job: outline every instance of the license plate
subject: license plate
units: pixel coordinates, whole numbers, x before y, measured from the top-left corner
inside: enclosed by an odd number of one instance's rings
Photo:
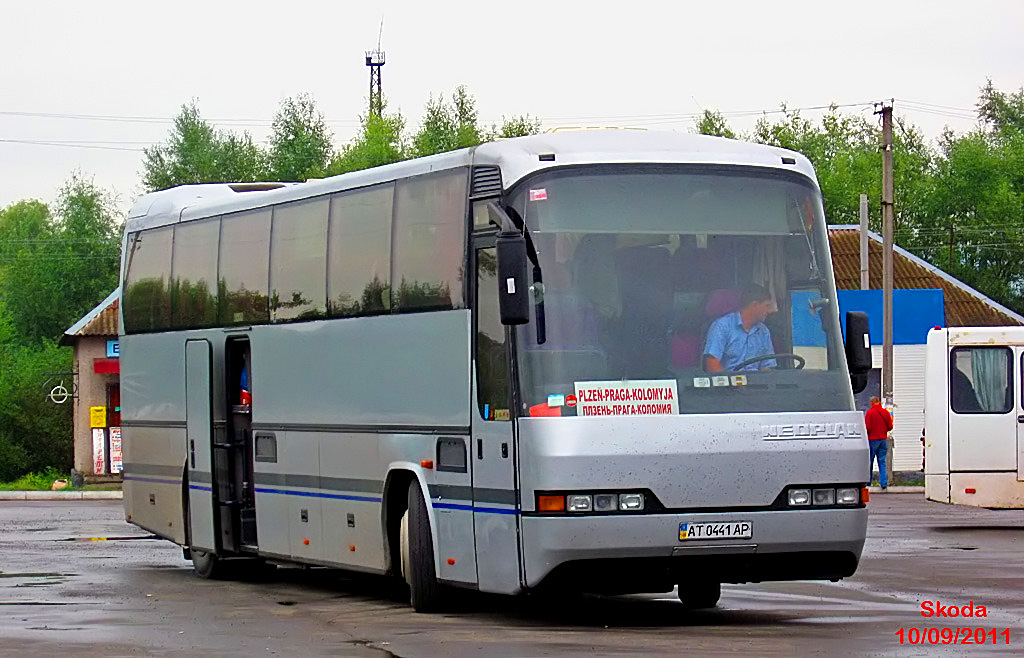
[[[752,523],[748,521],[736,521],[732,522],[692,523],[682,522],[679,527],[679,541],[692,540],[731,539],[752,539]]]

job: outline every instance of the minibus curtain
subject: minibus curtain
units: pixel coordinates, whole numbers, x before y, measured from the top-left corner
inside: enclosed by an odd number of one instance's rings
[[[1004,412],[1006,408],[1007,376],[1007,355],[1004,349],[980,349],[972,351],[971,358],[973,379],[979,404],[983,412]]]

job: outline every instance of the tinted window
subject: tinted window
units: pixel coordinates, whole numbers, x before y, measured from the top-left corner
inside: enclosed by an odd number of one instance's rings
[[[129,237],[125,286],[122,302],[126,333],[134,333],[167,329],[170,323],[170,276],[173,227],[163,227],[134,234]]]
[[[206,327],[216,324],[218,315],[216,282],[217,276],[218,242],[220,222],[218,217],[210,220],[188,222],[175,227],[172,263],[172,327],[177,328]]]
[[[477,321],[476,352],[478,410],[484,420],[510,420],[510,415],[505,330],[500,320],[498,296],[496,248],[477,250],[477,288],[476,315]]]
[[[328,269],[329,275],[328,294],[331,316],[352,316],[390,312],[390,257],[392,210],[394,195],[394,184],[388,184],[362,190],[335,195],[331,200]]]
[[[395,309],[399,311],[413,311],[458,308],[464,307],[463,294],[464,247],[466,231],[466,196],[467,174],[465,168],[440,174],[419,177],[399,182],[397,188],[393,239],[394,243],[393,282],[397,290],[393,300]]]
[[[1011,354],[1009,349],[1000,347],[979,347],[975,348],[955,348],[950,354],[950,406],[953,411],[959,413],[1006,413],[1011,410],[1013,394],[1011,382]]]
[[[274,208],[271,248],[271,290],[270,309],[272,321],[284,321],[296,319],[312,319],[324,317],[326,308],[326,248],[328,202],[326,198],[281,205]]]
[[[271,209],[254,211],[225,216],[222,220],[219,269],[221,305],[221,323],[226,325],[239,323],[264,322],[268,320],[268,264]]]

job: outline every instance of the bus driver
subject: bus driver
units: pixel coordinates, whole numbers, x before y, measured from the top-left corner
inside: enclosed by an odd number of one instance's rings
[[[763,286],[752,284],[743,290],[740,299],[740,310],[723,315],[713,322],[709,328],[703,352],[704,368],[706,372],[739,371],[757,370],[776,366],[775,358],[750,362],[740,368],[736,366],[746,361],[774,353],[770,332],[764,321],[774,309],[770,294]]]

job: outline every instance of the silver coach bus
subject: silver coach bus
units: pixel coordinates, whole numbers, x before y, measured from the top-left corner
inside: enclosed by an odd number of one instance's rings
[[[548,586],[614,593],[677,591],[689,608],[715,606],[723,583],[848,577],[856,570],[866,533],[867,450],[863,422],[851,398],[870,365],[865,318],[849,313],[844,347],[822,205],[812,166],[802,155],[780,149],[705,136],[592,129],[519,138],[307,183],[196,185],[149,194],[136,202],[124,227],[121,311],[125,513],[129,521],[181,545],[201,577],[257,561],[329,566],[404,577],[416,611],[437,609],[449,585],[511,595]]]

